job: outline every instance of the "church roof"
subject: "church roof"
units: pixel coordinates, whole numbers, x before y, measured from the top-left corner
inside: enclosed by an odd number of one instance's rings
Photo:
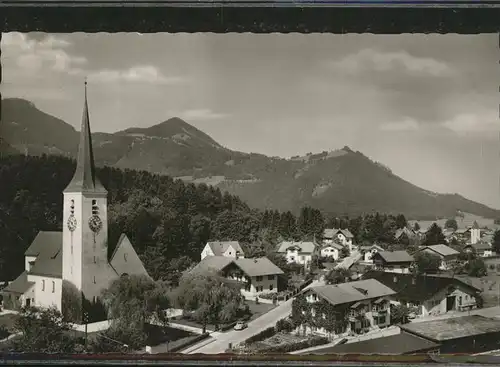
[[[57,278],[62,278],[62,239],[57,248],[55,245],[51,247],[44,248],[37,257],[34,264],[30,270],[29,274]]]
[[[28,281],[27,272],[25,271],[20,275],[6,287],[1,291],[3,292],[7,292],[14,293],[23,294],[28,290],[35,284],[34,282],[30,282]]]
[[[478,225],[477,221],[474,221],[473,226],[472,224],[472,229],[480,229],[479,225]]]
[[[26,256],[38,256],[41,252],[46,250],[51,251],[62,248],[62,232],[54,231],[40,231],[24,254]]]
[[[85,97],[83,114],[80,135],[80,139],[78,152],[76,169],[73,177],[71,181],[64,191],[65,192],[80,192],[105,193],[107,192],[96,176],[93,152],[91,138],[91,134],[87,99],[86,82],[85,83]]]
[[[129,275],[145,275],[145,274],[149,276],[142,262],[135,251],[130,241],[126,235],[122,234],[119,239],[117,244],[110,258],[109,263],[115,272],[119,275],[121,275],[125,273]]]

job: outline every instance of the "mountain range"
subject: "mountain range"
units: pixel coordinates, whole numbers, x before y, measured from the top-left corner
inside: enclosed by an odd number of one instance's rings
[[[355,215],[377,211],[387,213],[404,213],[408,218],[427,219],[453,217],[458,210],[490,218],[500,218],[500,211],[467,199],[457,194],[439,194],[418,187],[392,173],[389,168],[348,147],[332,151],[293,157],[289,159],[231,150],[223,146],[206,134],[179,118],[175,117],[147,128],[131,128],[113,133],[93,133],[94,154],[97,165],[106,165],[169,175],[189,182],[211,184],[239,196],[252,207],[296,211],[302,206],[309,205],[331,214],[344,215]],[[55,154],[74,157],[77,149],[79,134],[71,125],[38,109],[32,102],[16,98],[2,99],[0,153],[5,154],[17,153],[34,155]]]

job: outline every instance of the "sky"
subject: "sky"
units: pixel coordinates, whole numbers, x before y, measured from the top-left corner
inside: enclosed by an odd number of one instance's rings
[[[148,127],[177,116],[211,136],[222,145],[234,150],[284,157],[341,148],[346,145],[391,168],[394,173],[422,188],[443,193],[458,193],[493,207],[500,208],[500,130],[498,97],[500,77],[498,35],[416,34],[390,35],[356,34],[212,34],[208,33],[178,34],[97,33],[86,34],[4,33],[2,37],[2,96],[28,99],[43,111],[60,118],[79,129],[83,102],[84,78],[88,77],[88,100],[93,131],[113,132],[132,127]]]

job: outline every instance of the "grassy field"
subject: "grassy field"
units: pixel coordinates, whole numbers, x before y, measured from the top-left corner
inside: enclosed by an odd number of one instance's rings
[[[481,283],[483,287],[483,291],[484,307],[490,307],[499,305],[500,303],[499,294],[500,296],[500,258],[487,258],[485,262],[487,269],[488,274],[480,279]],[[492,265],[495,269],[490,269]]]

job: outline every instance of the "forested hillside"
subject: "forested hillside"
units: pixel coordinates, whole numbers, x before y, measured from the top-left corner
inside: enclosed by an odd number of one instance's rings
[[[109,246],[111,251],[120,233],[124,232],[128,235],[149,271],[154,277],[175,280],[181,271],[198,259],[203,246],[210,240],[236,240],[241,242],[251,254],[263,255],[273,250],[275,245],[282,240],[306,240],[319,239],[325,227],[349,227],[359,241],[391,241],[395,229],[407,223],[403,216],[389,216],[378,214],[354,218],[327,218],[317,209],[304,206],[297,217],[290,212],[262,211],[251,209],[237,197],[222,192],[218,189],[204,184],[187,184],[164,175],[158,175],[145,172],[104,167],[97,170],[97,175],[108,190],[108,215],[110,223]],[[62,230],[62,192],[73,175],[75,164],[73,160],[58,156],[32,156],[13,155],[0,158],[0,279],[11,280],[21,272],[24,266],[23,255],[39,230]]]

